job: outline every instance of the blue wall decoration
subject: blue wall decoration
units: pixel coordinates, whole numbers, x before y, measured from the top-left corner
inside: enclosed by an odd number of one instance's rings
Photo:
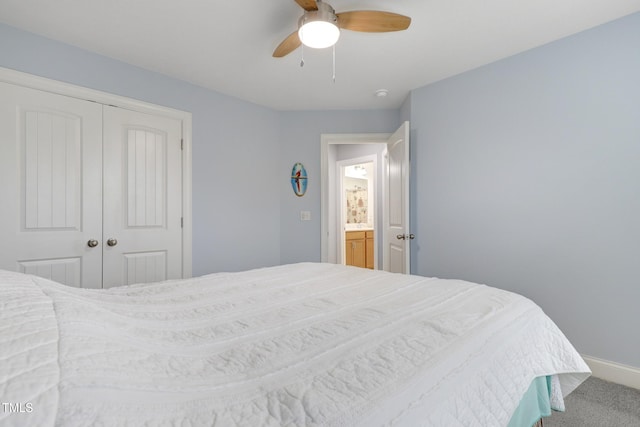
[[[291,174],[291,183],[293,190],[296,195],[300,197],[304,195],[307,189],[307,172],[303,164],[298,162],[294,164]]]

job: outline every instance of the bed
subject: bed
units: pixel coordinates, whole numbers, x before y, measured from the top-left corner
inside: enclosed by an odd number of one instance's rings
[[[550,407],[563,409],[563,398],[589,376],[590,370],[560,330],[537,305],[520,295],[470,282],[397,274],[323,263],[300,263],[233,273],[219,273],[191,279],[125,286],[101,290],[71,288],[39,277],[0,270],[0,426],[82,426],[93,425],[116,426],[379,426],[507,426],[521,406],[521,401],[538,380],[547,385]]]

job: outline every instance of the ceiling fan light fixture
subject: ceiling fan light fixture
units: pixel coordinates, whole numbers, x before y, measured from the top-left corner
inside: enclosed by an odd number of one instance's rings
[[[340,35],[340,31],[337,25],[337,18],[333,9],[329,4],[317,1],[318,10],[310,11],[306,11],[300,19],[298,34],[300,40],[305,46],[313,48],[325,48],[333,46],[338,40]]]
[[[334,25],[328,22],[322,21],[313,21],[305,24],[300,28],[298,34],[301,41],[305,46],[313,48],[325,48],[333,46],[338,41],[340,33],[339,29]]]

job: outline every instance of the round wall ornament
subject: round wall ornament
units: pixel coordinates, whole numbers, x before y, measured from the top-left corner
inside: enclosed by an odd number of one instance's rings
[[[291,183],[294,193],[299,197],[303,196],[307,189],[307,172],[305,168],[302,163],[299,162],[294,164],[291,173]]]

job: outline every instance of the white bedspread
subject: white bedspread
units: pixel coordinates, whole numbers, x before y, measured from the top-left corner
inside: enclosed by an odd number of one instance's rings
[[[551,320],[534,303],[519,295],[469,282],[400,275],[329,264],[304,263],[235,273],[220,273],[193,279],[98,290],[76,289],[31,276],[0,271],[0,401],[14,405],[0,407],[0,425],[123,426],[177,425],[182,426],[373,426],[377,425],[505,426],[535,376],[558,374],[562,395],[568,394],[588,376],[589,368]]]

